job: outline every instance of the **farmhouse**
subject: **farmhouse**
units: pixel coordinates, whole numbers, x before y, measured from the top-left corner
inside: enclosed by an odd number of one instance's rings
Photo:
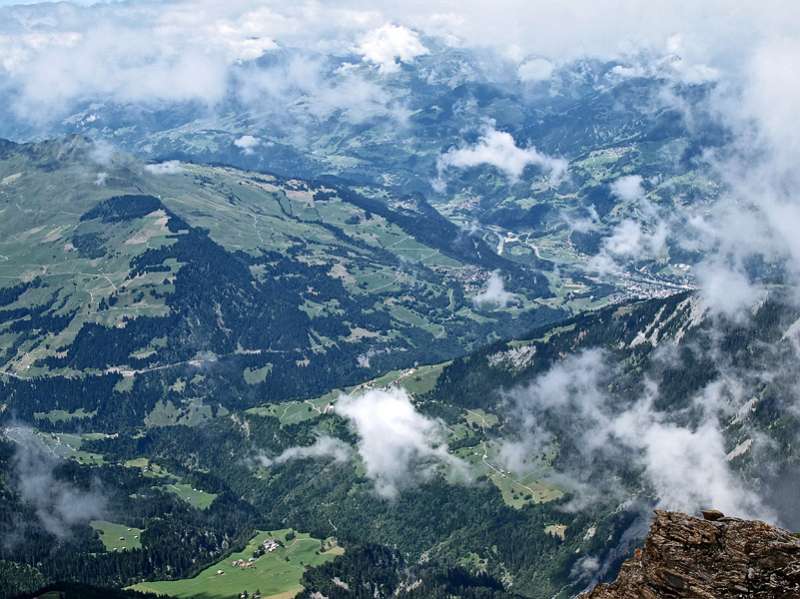
[[[271,538],[263,541],[254,552],[252,557],[257,558],[267,553],[270,553],[282,546],[282,543],[276,539]]]
[[[277,539],[267,539],[262,543],[262,547],[264,551],[270,553],[274,551],[279,548],[280,545]]]

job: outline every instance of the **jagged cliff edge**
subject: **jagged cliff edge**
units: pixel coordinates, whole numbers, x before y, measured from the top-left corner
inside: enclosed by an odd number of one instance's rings
[[[760,522],[728,517],[716,510],[703,511],[703,519],[684,514],[657,510],[644,546],[636,550],[634,556],[625,562],[613,583],[599,585],[589,592],[581,595],[579,599],[662,599],[666,598],[721,599],[800,599],[800,538],[785,530]]]

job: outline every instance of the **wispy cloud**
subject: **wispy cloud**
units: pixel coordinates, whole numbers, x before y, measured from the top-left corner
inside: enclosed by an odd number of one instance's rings
[[[491,273],[485,287],[480,293],[473,297],[473,303],[479,307],[499,307],[504,308],[514,299],[515,295],[505,289],[505,284],[500,271],[495,270]]]
[[[352,452],[351,447],[339,439],[325,435],[321,435],[315,439],[313,444],[305,446],[297,446],[288,448],[275,457],[271,458],[261,454],[257,459],[258,463],[264,466],[270,466],[274,464],[283,464],[290,461],[301,459],[321,459],[325,458],[334,460],[336,462],[346,462],[351,456]]]
[[[107,499],[96,482],[89,490],[82,489],[67,481],[58,478],[55,472],[60,461],[53,453],[38,437],[32,429],[22,426],[13,426],[5,430],[5,436],[14,441],[16,447],[12,462],[12,479],[15,490],[23,501],[34,508],[37,516],[44,529],[59,538],[67,538],[75,525],[87,523],[91,520],[103,517],[106,511]]]
[[[647,381],[638,397],[628,403],[611,393],[609,387],[619,374],[610,355],[600,350],[588,350],[557,363],[531,385],[510,393],[512,413],[519,424],[519,437],[506,440],[500,455],[508,466],[519,472],[530,468],[529,459],[556,443],[565,452],[558,461],[554,480],[574,493],[573,507],[580,508],[599,499],[622,501],[634,496],[634,489],[624,487],[625,472],[641,471],[660,507],[692,512],[702,507],[714,506],[732,514],[770,518],[775,517],[756,494],[731,470],[719,419],[721,406],[733,398],[728,386],[715,383],[693,403],[701,415],[695,423],[688,424],[677,419],[680,415],[657,409],[658,387]]]

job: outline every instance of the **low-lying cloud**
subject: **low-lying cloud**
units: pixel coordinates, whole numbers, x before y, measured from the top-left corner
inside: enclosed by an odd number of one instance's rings
[[[491,273],[486,285],[485,289],[473,297],[473,302],[476,307],[495,307],[504,308],[516,298],[514,294],[506,290],[504,280],[499,270],[496,270]]]
[[[403,26],[389,23],[384,25],[365,34],[360,41],[357,50],[362,56],[364,61],[377,65],[380,73],[385,75],[397,72],[400,68],[401,63],[409,63],[419,56],[427,55],[429,51],[420,40],[417,33]]]
[[[480,138],[475,144],[457,149],[452,149],[440,156],[437,162],[438,177],[434,185],[440,190],[444,189],[446,172],[450,169],[466,169],[486,165],[494,167],[500,171],[512,182],[517,182],[527,166],[536,166],[549,176],[550,180],[554,183],[560,180],[566,172],[568,164],[566,160],[545,155],[532,146],[520,148],[510,133],[495,129],[493,125],[487,125]]]
[[[155,175],[168,175],[181,173],[184,169],[180,161],[173,160],[163,162],[145,165],[144,169],[148,172]]]
[[[335,413],[348,420],[360,439],[357,446],[359,455],[364,464],[367,476],[373,481],[377,494],[388,499],[396,498],[403,489],[429,478],[442,468],[449,475],[466,479],[468,470],[466,464],[448,452],[445,426],[441,421],[429,418],[417,411],[408,393],[399,387],[386,390],[371,390],[356,396],[340,396],[335,405]]]
[[[383,86],[381,81],[369,77],[357,64],[329,62],[319,56],[296,52],[289,58],[284,60],[279,58],[274,63],[262,66],[246,65],[237,71],[234,77],[235,92],[242,102],[260,114],[266,113],[280,116],[279,127],[295,126],[291,132],[293,141],[301,144],[309,141],[301,139],[310,133],[303,128],[334,116],[352,124],[358,124],[377,118],[390,119],[395,125],[405,123],[409,113],[404,104],[403,94],[392,93]]]
[[[258,457],[259,464],[263,466],[268,467],[274,464],[283,464],[293,460],[304,459],[331,459],[336,462],[342,463],[348,461],[352,454],[352,450],[350,446],[342,440],[326,435],[321,435],[315,439],[313,444],[306,446],[297,446],[288,448],[272,459],[262,455]]]
[[[242,135],[233,141],[234,146],[240,149],[245,155],[252,155],[257,147],[261,144],[261,140],[253,135]]]
[[[520,80],[524,82],[535,82],[546,81],[550,79],[555,69],[555,65],[549,60],[542,58],[533,58],[523,62],[518,68],[517,72]]]
[[[634,202],[644,197],[643,178],[639,175],[626,175],[618,178],[610,184],[611,192],[621,200],[629,202]]]
[[[717,409],[730,398],[725,385],[716,385],[708,391],[715,396],[713,401],[703,394],[692,403],[701,415],[693,424],[678,422],[675,415],[654,408],[659,391],[654,383],[646,382],[639,397],[631,401],[622,400],[609,390],[618,372],[606,352],[594,349],[564,358],[527,388],[510,393],[512,412],[519,424],[519,437],[504,441],[500,456],[508,467],[521,473],[530,468],[529,457],[538,455],[555,443],[571,453],[562,456],[554,480],[575,494],[570,507],[577,509],[600,498],[624,501],[635,493],[623,483],[625,472],[641,472],[652,491],[659,507],[692,513],[700,508],[713,506],[735,515],[775,519],[755,492],[747,487],[730,468]]]
[[[14,426],[5,430],[5,435],[15,443],[16,448],[12,461],[12,478],[14,489],[22,500],[33,507],[37,517],[45,530],[60,539],[68,537],[73,527],[80,524],[85,524],[94,519],[102,518],[106,511],[107,500],[96,482],[90,490],[81,489],[71,483],[57,478],[54,473],[60,461],[47,446],[41,441],[33,430],[23,426]]]

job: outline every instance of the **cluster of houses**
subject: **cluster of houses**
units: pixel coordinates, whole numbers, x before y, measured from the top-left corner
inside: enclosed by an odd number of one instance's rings
[[[267,553],[271,553],[276,550],[281,546],[281,542],[273,538],[271,538],[266,540],[254,551],[253,556],[247,559],[238,559],[231,562],[231,566],[243,569],[247,569],[255,567],[256,559]]]
[[[264,541],[256,550],[253,555],[254,559],[267,553],[271,553],[279,548],[282,544],[280,541],[274,538],[269,538]]]

